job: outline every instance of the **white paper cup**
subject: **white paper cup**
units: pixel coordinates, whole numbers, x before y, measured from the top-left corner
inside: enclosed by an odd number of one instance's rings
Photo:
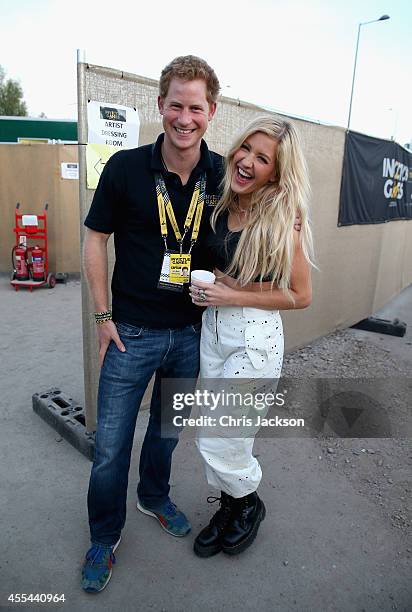
[[[193,281],[195,280],[200,281],[205,283],[209,283],[213,284],[215,282],[216,278],[214,274],[212,272],[204,270],[194,270],[191,274],[191,280]]]

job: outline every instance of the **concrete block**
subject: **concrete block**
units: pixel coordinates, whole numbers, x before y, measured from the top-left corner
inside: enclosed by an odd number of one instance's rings
[[[32,397],[33,410],[37,414],[52,427],[65,439],[90,460],[93,460],[95,433],[86,431],[85,417],[84,408],[72,398],[57,388],[53,388],[40,393],[35,393]]]
[[[364,330],[382,334],[386,334],[401,337],[405,335],[407,327],[406,323],[399,321],[399,319],[389,320],[371,316],[365,319],[352,326],[352,328]]]

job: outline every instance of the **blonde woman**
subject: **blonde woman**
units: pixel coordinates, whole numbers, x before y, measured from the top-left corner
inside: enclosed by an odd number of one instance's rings
[[[206,247],[215,266],[216,283],[212,285],[193,280],[190,290],[192,301],[199,306],[206,306],[202,326],[200,375],[202,380],[227,379],[238,381],[241,389],[244,381],[279,378],[283,360],[283,334],[280,310],[306,308],[311,302],[311,278],[312,238],[308,217],[308,201],[309,186],[306,166],[297,132],[290,122],[273,116],[255,118],[235,140],[226,158],[222,196],[211,218],[212,231],[207,240]],[[256,492],[262,476],[261,468],[252,451],[256,428],[241,436],[201,431],[197,443],[205,464],[208,483],[221,491],[220,508],[195,540],[194,549],[198,556],[207,557],[222,551],[229,554],[239,554],[252,543],[265,513],[265,505]],[[301,229],[297,232],[294,226],[296,217],[300,217]]]

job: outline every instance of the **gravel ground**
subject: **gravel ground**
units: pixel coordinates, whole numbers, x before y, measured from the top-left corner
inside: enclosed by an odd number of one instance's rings
[[[282,375],[288,377],[307,378],[360,379],[380,383],[384,381],[389,387],[392,380],[395,390],[389,394],[392,400],[392,417],[398,424],[411,426],[411,387],[410,382],[412,349],[411,332],[410,327],[404,339],[352,329],[337,331],[285,356]],[[324,436],[319,439],[319,461],[324,461],[329,471],[344,475],[359,495],[365,496],[378,506],[385,517],[395,529],[401,530],[406,536],[412,536],[412,447],[410,438],[352,438],[340,439]],[[401,356],[394,354],[390,344],[400,344],[404,349]],[[412,553],[412,542],[407,552]]]

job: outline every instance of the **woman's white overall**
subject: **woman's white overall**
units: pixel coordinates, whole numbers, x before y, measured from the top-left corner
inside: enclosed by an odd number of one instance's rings
[[[243,394],[254,392],[268,384],[270,378],[271,392],[276,392],[276,386],[281,372],[284,348],[283,328],[279,311],[275,310],[271,311],[253,308],[227,306],[229,307],[208,307],[203,315],[200,355],[200,373],[202,388],[217,388],[220,378],[224,386],[225,378],[231,390]],[[259,430],[259,426],[246,428],[232,427],[200,427],[196,443],[205,462],[207,479],[210,485],[225,492],[235,498],[246,496],[256,490],[262,477],[261,467],[252,453],[255,433]],[[225,415],[226,421],[228,415],[240,420],[248,414],[249,408],[239,405],[228,408],[220,406],[216,414]],[[267,407],[262,410],[262,417],[268,411]],[[206,415],[206,409],[202,408],[202,414]],[[210,409],[207,414],[211,415]]]

